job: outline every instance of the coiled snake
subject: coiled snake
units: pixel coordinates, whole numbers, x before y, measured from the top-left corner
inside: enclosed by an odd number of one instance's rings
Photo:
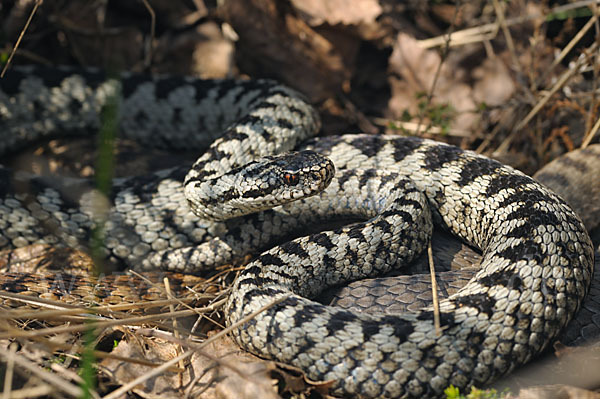
[[[593,270],[593,248],[582,221],[560,198],[529,177],[495,161],[452,146],[414,137],[351,135],[309,139],[320,128],[317,113],[293,91],[268,81],[206,81],[126,76],[118,83],[98,73],[25,68],[12,71],[0,84],[0,149],[4,154],[47,134],[80,134],[99,127],[101,107],[114,95],[121,99],[120,127],[124,136],[174,148],[208,148],[188,172],[182,167],[146,176],[115,180],[111,208],[104,213],[106,258],[144,269],[158,266],[185,272],[203,270],[266,246],[275,239],[311,222],[313,217],[354,216],[367,221],[287,241],[260,254],[237,278],[225,311],[228,325],[274,301],[280,301],[233,332],[234,340],[253,353],[301,367],[312,380],[332,380],[332,394],[360,397],[418,397],[439,395],[450,383],[460,387],[485,384],[523,364],[547,347],[574,315],[588,290]],[[426,245],[431,230],[430,213],[434,222],[484,252],[480,269],[467,285],[441,303],[442,335],[436,335],[431,308],[399,315],[358,314],[309,300],[332,284],[378,274],[409,261]],[[0,169],[0,246],[16,247],[38,242],[82,247],[99,218],[93,209],[97,196],[74,181],[49,182]],[[206,218],[222,219],[221,210],[264,197],[271,202],[277,191],[273,183],[296,189],[287,199],[315,193],[301,184],[326,185],[331,178],[332,165],[317,154],[328,157],[338,171],[323,193],[226,222],[208,222]],[[302,154],[315,161],[308,166],[296,161],[274,174],[261,172],[255,160],[294,149],[312,152]],[[278,157],[265,168],[280,166]],[[215,140],[223,126],[230,126]]]

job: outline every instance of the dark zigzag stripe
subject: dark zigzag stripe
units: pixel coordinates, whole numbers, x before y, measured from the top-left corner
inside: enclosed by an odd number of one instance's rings
[[[455,161],[464,157],[464,151],[459,148],[452,146],[439,145],[430,147],[423,151],[424,164],[424,168],[430,171],[437,171],[447,164]]]
[[[502,191],[511,188],[518,191],[524,186],[535,182],[532,178],[518,174],[506,174],[509,173],[505,171],[493,177],[485,191],[485,197],[492,198]],[[523,200],[523,191],[518,195],[511,195],[504,201],[510,201],[514,198]],[[535,189],[535,192],[542,196],[547,197],[547,195]]]
[[[456,183],[459,187],[464,187],[473,182],[477,178],[483,176],[495,174],[503,165],[496,161],[489,162],[491,160],[475,157],[469,159],[465,164],[461,165],[460,179]]]
[[[494,311],[495,301],[486,293],[478,293],[457,297],[450,301],[458,308],[466,306],[475,308],[479,311],[485,313],[489,317],[493,316]]]
[[[541,260],[546,256],[539,245],[532,240],[526,240],[528,241],[523,241],[514,246],[506,248],[497,252],[496,255],[508,260],[513,263],[515,263],[520,260],[533,261],[541,265]]]
[[[254,131],[262,136],[265,140],[270,141],[272,140],[272,136],[270,132],[263,126],[261,117],[251,115],[247,115],[240,120],[239,124],[240,126],[244,125],[251,126]]]
[[[533,212],[528,208],[519,208],[509,214],[506,218],[506,222],[501,224],[505,226],[507,222],[512,220],[523,221],[520,225],[514,227],[503,235],[507,238],[511,237],[515,238],[532,237],[536,235],[535,230],[542,225],[559,225],[560,223],[555,213],[547,211],[541,211]]]
[[[177,89],[187,86],[191,86],[195,88],[196,92],[194,96],[198,97],[201,92],[204,96],[207,92],[215,87],[214,83],[209,81],[199,82],[195,82],[195,84],[191,84],[184,79],[176,77],[162,77],[164,78],[153,79],[154,93],[157,99],[161,100],[166,99]],[[123,88],[123,92],[137,89],[134,87],[128,87],[127,89]],[[141,77],[147,81],[152,79],[148,76],[143,76]],[[124,83],[123,85],[129,85],[131,82]],[[139,86],[139,83],[145,83],[142,81],[140,82],[136,82]],[[227,85],[224,81],[225,85]]]
[[[358,174],[358,181],[359,187],[363,187],[367,185],[369,181],[375,177],[376,177],[377,173],[375,169],[365,169],[362,174]]]
[[[241,197],[244,198],[258,198],[263,197],[268,194],[270,194],[278,189],[277,185],[272,185],[265,188],[259,188],[245,191],[242,195]]]
[[[440,318],[440,325],[449,328],[453,327],[457,324],[453,313],[447,312],[442,312],[439,314]],[[426,321],[434,321],[434,312],[425,310],[421,310],[417,316],[417,320]]]
[[[361,136],[348,142],[353,146],[364,154],[368,157],[373,157],[383,148],[386,143],[382,140],[373,140],[373,136]]]
[[[401,141],[396,140],[392,140],[391,143],[394,149],[393,155],[395,161],[400,162],[406,157],[415,153],[418,148],[423,144],[423,139],[415,137],[411,137]]]
[[[331,251],[335,246],[327,234],[323,233],[318,233],[311,236],[312,241],[316,243],[318,245],[324,247],[327,251]]]
[[[261,271],[267,269],[266,265],[267,266],[273,265],[273,263],[258,265],[256,264],[249,267],[242,272],[241,277],[248,277],[251,279],[255,279],[263,281],[270,283],[291,280],[296,287],[298,285],[299,277],[293,274],[285,274],[283,270],[271,268],[268,268],[270,274],[280,277],[280,281],[270,277],[260,276]],[[279,259],[274,257],[272,258]]]
[[[383,324],[393,328],[392,336],[397,337],[401,342],[405,342],[408,338],[408,336],[414,332],[414,327],[411,322],[395,316],[386,315],[379,319],[374,319],[363,320],[360,322],[365,341],[369,341],[374,335],[379,333]]]
[[[511,289],[522,291],[525,287],[523,286],[521,277],[517,274],[507,274],[510,272],[507,270],[499,270],[489,274],[478,280],[478,283],[483,286],[490,288],[494,286],[502,286]]]
[[[302,258],[308,258],[309,256],[308,252],[304,249],[300,243],[294,240],[293,240],[282,244],[279,248],[283,252],[290,255],[294,255],[298,256]]]

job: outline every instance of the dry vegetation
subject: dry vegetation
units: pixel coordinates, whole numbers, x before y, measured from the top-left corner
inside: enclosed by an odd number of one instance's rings
[[[162,0],[76,1],[3,0],[0,4],[0,62],[29,63],[99,66],[113,70],[191,75],[207,78],[236,77],[270,77],[300,90],[320,109],[324,124],[322,134],[360,131],[427,136],[472,149],[514,166],[530,174],[558,155],[598,140],[600,123],[598,94],[600,13],[593,1],[557,2],[499,1],[433,2],[378,0],[274,0],[178,1]],[[250,398],[290,397],[326,397],[327,383],[308,381],[295,369],[255,359],[239,351],[227,338],[219,313],[238,265],[227,265],[208,276],[163,281],[159,275],[131,277],[134,291],[145,293],[142,302],[125,292],[109,297],[111,280],[108,276],[85,301],[85,308],[76,295],[59,301],[49,286],[68,286],[72,280],[48,280],[48,285],[19,294],[0,292],[4,304],[0,309],[0,344],[5,398],[32,397],[207,397]],[[54,140],[31,150],[42,158],[20,160],[38,171],[66,170],[88,176],[95,161],[90,142]],[[70,265],[86,269],[93,263],[85,254],[39,246],[0,254],[0,267],[13,272],[34,271],[44,273]],[[126,171],[146,153],[121,142],[116,169]],[[577,398],[581,391],[570,391],[565,394]],[[18,51],[12,51],[21,34]],[[173,164],[168,158],[161,166]]]

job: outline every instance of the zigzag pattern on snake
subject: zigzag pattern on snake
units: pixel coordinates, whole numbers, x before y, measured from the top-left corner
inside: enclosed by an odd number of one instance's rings
[[[265,251],[238,276],[225,311],[228,325],[281,297],[281,302],[232,332],[235,339],[243,347],[259,355],[297,365],[315,380],[332,380],[333,394],[361,397],[417,397],[438,395],[450,384],[460,387],[484,384],[508,372],[542,351],[559,333],[578,310],[591,282],[593,259],[592,244],[579,217],[557,196],[520,172],[479,155],[429,140],[391,136],[346,135],[305,141],[319,130],[318,114],[293,91],[269,82],[207,82],[166,78],[150,80],[129,76],[121,80],[122,102],[121,128],[124,135],[155,143],[200,148],[206,146],[206,136],[197,132],[230,126],[196,162],[182,185],[185,169],[178,168],[149,176],[116,180],[111,200],[115,205],[101,215],[106,221],[106,254],[109,259],[144,269],[159,266],[186,272],[205,269],[268,245],[280,233],[286,234],[309,222],[309,214],[326,217],[353,206],[365,222],[293,240]],[[470,283],[441,303],[442,335],[435,334],[431,309],[396,315],[355,314],[342,309],[323,306],[304,297],[312,297],[332,283],[369,276],[411,259],[426,244],[428,207],[436,223],[483,251],[482,267]],[[99,126],[100,107],[120,85],[95,73],[78,74],[63,70],[48,72],[28,69],[14,72],[0,83],[0,144],[4,153],[50,133],[75,133]],[[224,175],[254,159],[296,148],[329,156],[338,171],[329,188],[321,194],[266,211],[224,222],[208,222],[191,213],[187,205],[204,216],[198,208],[205,200],[199,189],[214,195],[208,180]],[[93,209],[99,197],[74,181],[55,183],[2,171],[0,199],[0,246],[16,247],[43,241],[82,247],[98,218]],[[222,196],[244,196],[244,192],[219,189]],[[254,194],[267,188],[259,185],[247,189]],[[408,227],[420,219],[424,228]]]

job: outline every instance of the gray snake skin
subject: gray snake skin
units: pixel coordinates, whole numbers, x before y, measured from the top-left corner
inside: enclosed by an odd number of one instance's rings
[[[581,220],[560,198],[529,177],[495,161],[455,147],[420,138],[359,135],[333,136],[309,140],[319,129],[318,114],[293,91],[267,81],[236,82],[126,76],[118,83],[97,73],[27,68],[16,70],[0,83],[0,149],[4,154],[48,134],[81,134],[100,127],[100,109],[112,94],[121,98],[121,134],[158,145],[204,149],[213,142],[188,172],[182,167],[150,175],[115,180],[110,200],[114,205],[97,211],[103,197],[74,179],[55,181],[0,170],[0,246],[9,248],[42,242],[83,248],[96,223],[104,222],[106,259],[141,269],[158,267],[187,272],[206,270],[244,254],[267,248],[278,237],[295,231],[315,217],[353,216],[367,221],[294,239],[263,252],[239,274],[225,309],[228,325],[277,300],[281,301],[233,331],[232,336],[245,350],[300,367],[310,379],[332,381],[331,392],[336,395],[370,398],[422,397],[439,396],[450,383],[460,388],[487,383],[525,363],[545,349],[573,317],[588,290],[593,270],[593,247]],[[330,285],[373,275],[401,266],[417,255],[427,242],[431,229],[429,220],[484,252],[479,271],[467,285],[440,303],[442,334],[435,334],[432,309],[394,315],[358,314],[339,308],[325,306],[310,300]],[[323,193],[272,209],[222,222],[210,222],[190,211],[209,201],[202,195],[235,170],[254,160],[293,149],[314,151],[330,158],[338,172]],[[220,188],[221,196],[252,196],[271,188],[258,185],[241,192]],[[229,125],[217,140],[216,133]]]

